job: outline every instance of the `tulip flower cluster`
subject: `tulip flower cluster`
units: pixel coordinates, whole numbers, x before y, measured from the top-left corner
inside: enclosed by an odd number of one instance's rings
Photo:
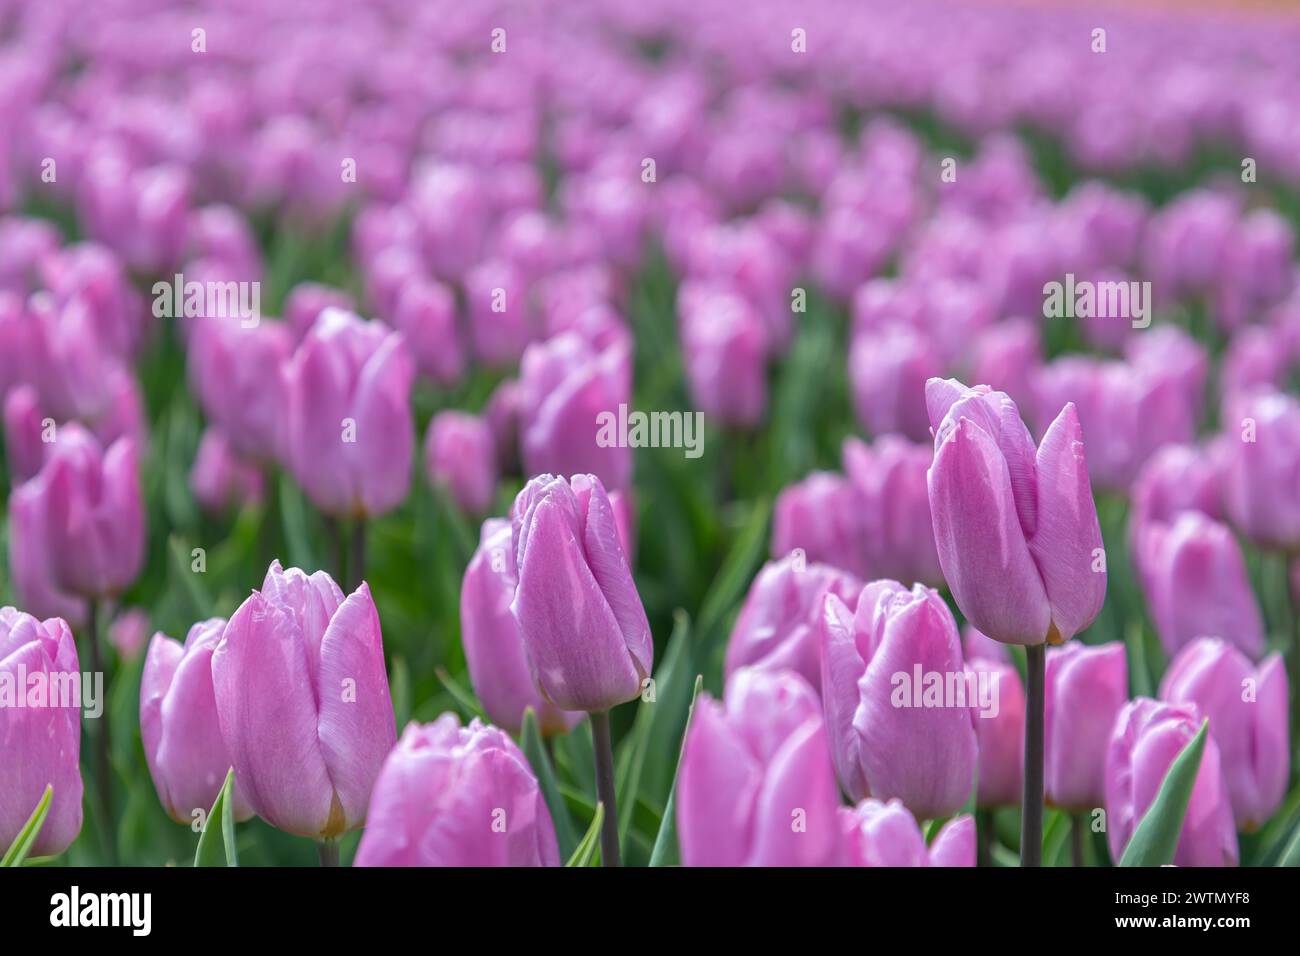
[[[1291,16],[883,0],[539,3],[292,0],[269,4],[117,2],[89,13],[73,0],[19,0],[0,14],[0,397],[3,419],[0,609],[0,857],[35,820],[27,855],[82,863],[171,864],[236,846],[245,863],[298,864],[313,842],[322,862],[377,866],[942,866],[1139,863],[1220,866],[1296,860],[1293,746],[1300,653],[1300,219],[1300,22]],[[1196,752],[1194,783],[1180,788],[1171,769]]]

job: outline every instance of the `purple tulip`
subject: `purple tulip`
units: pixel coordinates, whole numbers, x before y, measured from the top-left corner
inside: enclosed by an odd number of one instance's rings
[[[806,562],[805,556],[796,554],[765,564],[751,585],[731,632],[725,658],[725,672],[728,678],[743,667],[755,667],[767,670],[792,670],[800,674],[816,689],[821,685],[820,653],[816,628],[823,595],[833,593],[845,602],[855,602],[862,589],[862,582],[852,575],[827,565]]]
[[[1285,795],[1290,765],[1287,675],[1280,656],[1272,653],[1256,668],[1239,650],[1219,638],[1199,638],[1183,648],[1161,680],[1160,699],[1176,703],[1191,703],[1210,721],[1210,728],[1221,755],[1224,777],[1238,828],[1252,833],[1274,813]]]
[[[179,823],[191,824],[197,810],[206,815],[221,790],[233,760],[221,735],[213,686],[212,655],[226,627],[225,618],[213,618],[193,625],[183,644],[159,632],[151,640],[141,676],[140,707],[141,736],[151,776],[167,815]],[[235,819],[244,820],[253,815],[237,782],[233,790]]]
[[[970,712],[976,735],[978,752],[977,775],[977,806],[989,808],[1020,805],[1023,789],[1023,762],[1026,710],[1025,692],[1019,673],[1009,662],[976,658],[967,662],[975,687],[986,686],[991,689],[996,705],[982,708],[978,701],[971,706]]]
[[[1222,496],[1220,470],[1212,454],[1205,450],[1185,445],[1172,445],[1159,450],[1142,469],[1132,487],[1132,511],[1129,527],[1134,534],[1153,523],[1171,524],[1181,512],[1192,509],[1217,520],[1222,514],[1221,500]]]
[[[212,654],[212,677],[219,725],[243,793],[253,811],[280,830],[319,840],[334,838],[364,823],[372,785],[396,736],[377,611],[366,583],[346,598],[330,576],[321,570],[309,576],[295,567],[284,571],[277,560],[271,564],[260,591],[255,591],[236,610]]]
[[[483,415],[492,433],[497,459],[498,470],[503,473],[514,473],[519,465],[520,423],[521,415],[520,400],[520,387],[517,380],[508,379],[503,381],[494,389],[484,409]]]
[[[825,596],[817,626],[821,652],[821,686],[831,750],[841,787],[855,801],[871,796],[884,800],[897,797],[920,819],[937,819],[959,810],[971,793],[978,755],[970,708],[978,703],[975,683],[967,681],[956,623],[939,594],[918,584],[910,590],[894,581],[876,581],[863,588],[854,612],[833,593]]]
[[[863,867],[974,867],[976,863],[976,835],[974,818],[968,815],[959,816],[945,823],[929,846],[916,820],[899,799],[885,801],[866,799],[853,808],[839,807],[838,812],[846,846],[847,865]]]
[[[472,269],[466,279],[465,291],[470,324],[473,356],[481,362],[494,367],[509,366],[519,360],[534,337],[528,301],[528,288],[519,271],[507,262],[493,259],[482,263]]]
[[[265,480],[262,472],[257,466],[242,459],[234,450],[223,432],[215,428],[210,427],[203,432],[189,476],[190,487],[198,504],[207,511],[220,512],[228,506],[261,502],[265,492]]]
[[[568,333],[529,347],[522,360],[520,384],[521,440],[523,461],[526,474],[559,473],[592,473],[611,490],[629,486],[632,472],[632,449],[616,434],[608,437],[603,422],[620,420],[620,407],[631,403],[631,364],[628,349],[622,344],[597,352],[576,334]]]
[[[147,613],[143,608],[131,607],[120,610],[114,617],[108,629],[108,641],[115,648],[122,659],[127,661],[134,660],[144,648],[150,636],[150,621]]]
[[[678,297],[679,326],[688,385],[693,406],[723,425],[750,428],[760,423],[767,407],[767,365],[769,353],[769,334],[762,317],[749,302],[727,286],[693,279],[682,284]]]
[[[970,390],[955,380],[932,379],[926,386],[926,400],[935,433],[935,459],[927,477],[939,562],[959,607],[974,626],[999,641],[1022,644],[1061,643],[1088,626],[1102,607],[1106,584],[1101,535],[1084,456],[1082,432],[1073,404],[1067,404],[1046,432],[1037,450],[1013,400],[982,385]]]
[[[1259,658],[1265,648],[1265,633],[1261,614],[1250,584],[1242,552],[1230,529],[1196,511],[1183,511],[1171,525],[1153,524],[1139,535],[1139,573],[1158,635],[1167,653],[1172,656],[1196,637],[1211,636],[1227,639],[1254,660]]]
[[[1226,415],[1224,494],[1227,510],[1234,524],[1258,546],[1292,552],[1300,550],[1300,401],[1281,392],[1265,391],[1232,403]]]
[[[281,458],[284,450],[287,391],[283,370],[293,350],[290,333],[283,324],[261,319],[255,326],[245,327],[241,320],[228,318],[197,318],[191,328],[188,351],[190,381],[208,420],[225,434],[235,452],[251,460],[268,462]]]
[[[445,486],[459,507],[470,514],[481,515],[489,510],[496,490],[497,480],[496,450],[491,429],[485,420],[464,412],[449,410],[436,414],[430,423],[424,447],[424,465],[431,484]]]
[[[1055,806],[1073,813],[1084,812],[1102,806],[1105,799],[1105,764],[1107,743],[1119,712],[1128,701],[1128,677],[1125,647],[1119,642],[1088,646],[1075,642],[1049,651],[1046,662],[1044,735],[1045,749],[1045,791],[1048,800]]]
[[[867,550],[867,563],[871,570],[862,577],[881,577],[938,586],[944,582],[935,544],[926,477],[934,453],[928,445],[915,445],[898,436],[884,435],[869,446],[855,438],[846,439],[842,447],[843,464],[854,489],[855,510],[861,521],[860,537]]]
[[[0,696],[24,695],[23,706],[0,705],[0,741],[4,742],[6,770],[0,778],[0,846],[9,847],[38,804],[47,785],[53,788],[50,808],[41,831],[31,849],[30,856],[52,856],[62,853],[76,838],[81,828],[83,786],[80,770],[81,698],[71,701],[46,697],[43,705],[31,697],[32,678],[39,674],[50,690],[81,674],[74,638],[66,622],[57,618],[41,621],[10,606],[0,609]]]
[[[391,324],[402,333],[412,352],[418,371],[443,386],[455,384],[465,372],[466,358],[460,342],[454,295],[450,289],[435,281],[416,277],[408,279],[402,286],[392,314]]]
[[[837,810],[839,801],[820,708],[814,690],[796,674],[744,668],[729,677],[723,703],[701,694],[685,737],[676,791],[677,826],[684,866],[828,866],[841,862],[843,849]]]
[[[576,475],[569,481],[548,474],[533,478],[518,495],[512,511],[512,542],[518,569],[518,585],[510,608],[521,634],[532,673],[544,698],[563,710],[600,713],[637,696],[652,670],[653,644],[646,616],[621,545],[612,505],[600,480],[593,475]]]
[[[400,334],[350,313],[328,308],[318,319],[287,366],[288,410],[288,450],[293,472],[311,500],[322,511],[337,516],[376,516],[395,508],[404,499],[410,483],[414,428],[409,398],[414,368]]]
[[[131,439],[121,438],[104,452],[92,435],[73,423],[62,428],[39,475],[13,491],[9,504],[12,518],[11,567],[17,568],[31,561],[31,566],[15,572],[21,590],[23,580],[44,582],[60,592],[86,597],[104,597],[119,593],[134,581],[143,564],[145,540],[144,516],[135,446]]]
[[[776,560],[789,555],[797,548],[803,551],[807,560],[837,567],[863,578],[870,572],[866,551],[867,540],[861,529],[861,517],[854,487],[846,478],[831,472],[814,472],[802,480],[783,489],[776,499],[773,516],[771,554]]]
[[[383,764],[372,794],[369,818],[353,864],[357,866],[557,866],[561,864],[553,822],[535,776],[522,752],[503,731],[474,719],[464,728],[455,714],[446,713],[430,724],[410,723]]]
[[[317,283],[305,282],[294,286],[286,298],[283,309],[283,317],[292,334],[294,342],[300,342],[308,333],[322,312],[330,308],[352,311],[354,306],[353,298],[341,290]]]
[[[1172,704],[1140,697],[1126,705],[1118,716],[1107,749],[1105,767],[1105,804],[1108,842],[1113,860],[1118,863],[1137,826],[1155,798],[1174,760],[1198,732],[1203,718],[1194,704]],[[1173,861],[1176,866],[1236,866],[1238,859],[1238,848],[1229,796],[1222,773],[1219,747],[1212,733],[1207,740]]]
[[[926,336],[908,326],[892,323],[879,330],[861,332],[854,336],[849,359],[849,371],[855,410],[859,423],[872,435],[897,434],[919,443],[930,437],[930,424],[939,424],[926,418],[927,381],[941,371],[940,362]]]
[[[545,735],[568,732],[581,718],[583,714],[562,711],[543,698],[532,676],[519,627],[510,609],[518,585],[510,522],[504,519],[489,519],[483,523],[479,545],[468,565],[462,583],[460,605],[462,642],[472,685],[490,720],[512,733],[519,732],[525,708],[531,707],[536,711],[540,730]]]
[[[20,385],[10,389],[5,397],[3,406],[5,450],[12,483],[17,485],[35,476],[43,465],[50,443],[43,440],[46,435],[56,434],[53,429],[45,427],[53,424],[53,420],[43,420],[36,390],[28,385]]]

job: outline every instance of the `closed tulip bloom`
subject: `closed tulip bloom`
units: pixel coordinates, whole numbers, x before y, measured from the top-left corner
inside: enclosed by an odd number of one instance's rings
[[[522,360],[520,384],[521,442],[523,462],[526,474],[559,473],[592,473],[608,488],[619,489],[629,486],[632,472],[632,450],[617,434],[620,406],[631,402],[631,363],[628,348],[619,344],[598,352],[576,334],[567,333],[529,347]]]
[[[988,687],[988,700],[978,698],[971,704],[970,712],[976,735],[978,755],[977,768],[977,806],[990,808],[1019,805],[1022,795],[1024,737],[1026,715],[1025,691],[1018,670],[1008,662],[976,658],[967,662],[967,670],[973,673],[974,686],[979,694]]]
[[[29,855],[34,857],[58,855],[75,840],[81,828],[83,787],[79,764],[81,716],[79,698],[70,702],[47,697],[45,706],[33,706],[29,696],[19,707],[6,700],[0,707],[0,740],[4,743],[5,771],[0,777],[0,844],[8,849],[36,807],[47,785],[53,788],[49,812]],[[10,606],[0,609],[0,698],[29,694],[32,676],[41,674],[51,691],[80,670],[74,638],[66,622],[57,618],[41,621]]]
[[[445,486],[459,507],[468,513],[481,515],[489,510],[495,493],[497,481],[496,451],[490,427],[485,420],[467,413],[448,410],[439,413],[431,420],[425,441],[424,460],[426,472],[432,484]]]
[[[851,574],[825,564],[807,563],[804,556],[793,555],[765,564],[751,585],[731,632],[725,658],[725,673],[729,677],[743,667],[756,667],[767,670],[789,669],[798,673],[816,689],[821,686],[821,665],[816,626],[823,596],[828,592],[836,594],[842,601],[855,603],[862,589],[862,581]]]
[[[466,278],[465,291],[471,335],[473,356],[482,363],[496,367],[510,366],[521,359],[534,336],[528,301],[528,291],[524,278],[516,268],[502,260],[493,259],[482,263],[471,270]]]
[[[947,822],[928,846],[918,823],[901,801],[896,799],[885,802],[867,798],[853,808],[840,807],[838,812],[846,846],[846,865],[862,867],[974,867],[976,863],[976,836],[974,817],[961,815]]]
[[[940,566],[959,606],[972,625],[997,640],[1017,644],[1061,643],[1088,626],[1102,607],[1106,586],[1101,535],[1084,455],[1083,436],[1073,404],[1067,404],[1046,432],[1037,450],[1013,400],[984,386],[968,389],[955,380],[931,379],[925,392],[934,434],[935,457],[927,478]]]
[[[553,822],[535,775],[522,752],[503,731],[474,719],[464,728],[454,713],[445,713],[429,725],[410,723],[384,762],[372,793],[370,813],[353,865],[362,866],[559,866],[561,862]]]
[[[1207,450],[1187,445],[1173,445],[1160,449],[1144,466],[1133,485],[1130,529],[1135,531],[1153,522],[1171,524],[1182,511],[1193,510],[1215,519],[1222,517],[1222,486],[1220,468],[1212,454]]]
[[[1271,653],[1257,668],[1239,650],[1219,638],[1197,638],[1177,655],[1161,682],[1160,698],[1175,703],[1192,703],[1208,719],[1222,759],[1224,777],[1238,830],[1253,832],[1272,816],[1285,795],[1290,765],[1287,676],[1281,656]]]
[[[630,565],[635,565],[637,545],[637,519],[635,506],[630,491],[617,491],[609,492],[609,499],[613,511],[621,545]]]
[[[141,677],[140,706],[141,735],[148,767],[166,814],[178,823],[191,824],[195,811],[209,812],[233,763],[219,727],[211,665],[213,652],[227,626],[225,618],[213,618],[193,625],[183,644],[158,632],[150,642]],[[233,790],[235,818],[243,821],[253,815],[237,782]]]
[[[950,815],[960,808],[971,793],[978,754],[967,694],[968,685],[956,623],[939,594],[918,584],[912,590],[888,580],[872,582],[863,589],[855,612],[832,593],[824,598],[818,623],[822,676],[822,695],[831,750],[841,786],[853,800],[898,798],[920,819],[934,819]],[[955,683],[963,697],[948,699],[947,692]]]
[[[9,390],[3,404],[5,452],[12,484],[18,485],[36,475],[44,462],[49,443],[43,440],[43,436],[56,434],[52,428],[47,428],[40,409],[37,391],[29,385],[19,385]],[[47,423],[53,425],[52,419]]]
[[[841,450],[844,468],[853,486],[856,512],[861,523],[860,536],[867,550],[867,562],[870,568],[863,577],[880,577],[939,586],[944,583],[936,549],[927,486],[927,473],[934,453],[928,444],[913,444],[899,436],[885,435],[868,445],[855,438],[846,439]]]
[[[873,435],[898,434],[918,443],[930,438],[930,422],[926,416],[927,380],[941,371],[941,364],[931,345],[922,334],[904,325],[893,323],[879,330],[863,332],[854,336],[849,358],[849,372],[855,413],[863,428]]]
[[[1107,834],[1112,859],[1118,863],[1142,817],[1151,806],[1171,766],[1199,730],[1204,717],[1194,704],[1173,704],[1140,697],[1126,704],[1118,717],[1107,748],[1105,775]],[[1177,866],[1235,866],[1238,861],[1238,846],[1229,796],[1223,775],[1219,747],[1212,732],[1208,737],[1172,863]]]
[[[510,608],[518,624],[533,675],[544,697],[562,710],[600,713],[637,696],[653,665],[653,644],[646,615],[621,544],[612,505],[600,480],[592,475],[576,475],[570,480],[544,474],[531,480],[517,497],[512,513],[512,542],[518,569],[518,585]]]
[[[61,429],[41,473],[11,493],[10,513],[24,512],[23,518],[16,520],[11,553],[18,562],[33,561],[41,567],[32,571],[31,577],[42,577],[58,591],[84,597],[106,597],[120,592],[133,582],[143,564],[145,537],[143,509],[134,441],[123,437],[104,452],[92,435],[73,423]],[[28,576],[24,571],[15,575],[20,580]]]
[[[1161,644],[1171,656],[1197,637],[1210,636],[1225,638],[1254,660],[1264,652],[1265,636],[1263,620],[1251,586],[1241,548],[1229,528],[1194,511],[1184,511],[1170,526],[1154,525],[1140,535],[1139,574]]]
[[[479,545],[468,565],[462,583],[460,601],[460,614],[462,641],[472,686],[489,719],[512,733],[519,733],[525,708],[531,707],[536,711],[540,730],[545,735],[567,732],[581,719],[583,714],[561,711],[543,698],[531,673],[521,634],[510,608],[518,584],[510,521],[503,519],[489,519],[483,523]]]
[[[265,481],[262,471],[255,465],[243,459],[234,451],[224,433],[210,427],[203,432],[189,476],[190,487],[200,507],[211,512],[219,512],[229,506],[261,502],[265,492]]]
[[[795,673],[745,668],[729,676],[723,702],[702,693],[686,733],[676,791],[677,826],[684,866],[836,866],[842,859],[842,839],[837,812],[839,801],[820,708],[814,690]]]
[[[1224,491],[1227,510],[1234,524],[1255,543],[1262,547],[1288,551],[1300,550],[1300,403],[1292,396],[1273,391],[1263,391],[1243,401],[1234,402],[1226,417]]]
[[[189,341],[189,378],[207,419],[225,434],[234,451],[249,459],[268,462],[282,458],[285,445],[287,386],[282,372],[293,351],[290,332],[284,324],[264,319],[247,328],[239,318],[205,317],[194,320]]]
[[[365,582],[347,598],[325,571],[309,575],[296,568],[283,570],[278,561],[272,563],[260,591],[255,591],[236,609],[212,655],[212,675],[218,722],[243,793],[253,811],[280,830],[318,840],[334,838],[363,824],[373,783],[396,735],[377,611]]]
[[[350,313],[328,308],[318,319],[288,364],[288,456],[295,476],[317,508],[336,516],[378,516],[400,505],[409,487],[415,430],[409,398],[414,367],[400,334]]]
[[[322,312],[329,308],[353,311],[354,305],[352,297],[341,290],[315,282],[304,282],[294,286],[285,299],[283,317],[290,330],[295,342],[302,341]]]
[[[693,405],[709,417],[725,425],[747,428],[760,424],[767,407],[767,365],[770,348],[770,334],[759,312],[737,292],[726,286],[698,281],[683,283],[678,302],[679,324],[688,384]]]
[[[1105,765],[1107,745],[1118,714],[1128,700],[1128,674],[1125,647],[1120,641],[1091,646],[1075,642],[1049,652],[1046,660],[1044,738],[1045,757],[1044,784],[1046,796],[1052,805],[1077,814],[1102,806],[1105,799]]]
[[[461,345],[453,292],[439,282],[416,277],[409,279],[402,285],[390,323],[402,333],[410,348],[418,371],[441,385],[454,385],[463,375],[467,360]]]
[[[771,555],[778,559],[788,555],[797,548],[802,549],[807,560],[828,564],[865,577],[869,572],[867,561],[867,542],[861,528],[861,521],[854,489],[848,479],[831,472],[814,472],[799,482],[783,489],[776,499],[773,515]]]

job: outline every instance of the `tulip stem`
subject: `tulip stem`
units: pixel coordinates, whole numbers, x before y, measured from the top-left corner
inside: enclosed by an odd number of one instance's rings
[[[338,841],[334,840],[326,840],[317,843],[317,848],[320,867],[340,867],[340,847]]]
[[[364,517],[358,517],[353,521],[348,560],[348,579],[350,583],[349,590],[355,590],[363,582],[365,575],[365,561],[366,551],[365,547],[366,523]]]
[[[1021,841],[1021,867],[1041,867],[1042,847],[1044,780],[1044,712],[1046,643],[1026,646],[1026,667],[1027,701],[1025,736]]]
[[[590,714],[593,742],[597,796],[604,806],[604,817],[601,832],[601,849],[602,865],[608,867],[620,867],[620,854],[617,812],[615,798],[614,768],[609,717],[608,711]]]
[[[1071,829],[1071,860],[1073,867],[1085,867],[1084,852],[1084,818],[1082,814],[1076,813],[1071,815],[1070,823]]]
[[[977,809],[975,813],[977,844],[977,866],[984,867],[992,867],[992,851],[994,836],[994,825],[992,812],[987,809]]]
[[[96,766],[97,788],[102,819],[100,824],[110,864],[116,865],[116,842],[111,787],[111,736],[109,715],[106,711],[101,716],[96,735]],[[100,642],[98,601],[93,598],[87,601],[87,629],[92,668],[95,674],[104,674],[103,654]]]

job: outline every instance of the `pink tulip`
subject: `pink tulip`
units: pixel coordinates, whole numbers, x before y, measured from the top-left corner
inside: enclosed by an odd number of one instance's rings
[[[1072,813],[1081,813],[1102,806],[1105,798],[1104,775],[1107,743],[1119,712],[1128,700],[1128,674],[1125,647],[1119,642],[1091,646],[1074,642],[1048,652],[1045,681],[1045,793],[1053,805]]]
[[[496,490],[497,478],[496,451],[490,427],[485,420],[466,413],[448,410],[438,413],[431,421],[426,437],[424,452],[425,470],[432,484],[445,486],[459,507],[470,514],[481,515],[489,510]]]
[[[956,817],[944,825],[929,846],[917,822],[900,800],[893,799],[886,802],[867,798],[853,808],[841,807],[837,810],[846,844],[847,865],[863,867],[974,867],[976,860],[975,821],[969,814]]]
[[[188,354],[190,381],[209,422],[221,430],[235,452],[251,460],[268,462],[281,458],[285,447],[286,408],[288,394],[283,370],[293,350],[289,329],[277,322],[262,320],[250,328],[237,318],[197,318],[191,329]]]
[[[1293,552],[1300,548],[1300,403],[1292,396],[1270,390],[1262,391],[1232,403],[1226,413],[1224,446],[1226,459],[1223,480],[1225,504],[1234,524],[1253,541],[1261,547]]]
[[[1018,671],[1009,662],[977,658],[967,662],[967,669],[974,672],[975,687],[983,680],[996,693],[996,707],[982,708],[977,701],[970,709],[972,722],[975,728],[978,754],[977,771],[977,806],[985,807],[1019,806],[1023,792],[1023,762],[1026,710],[1025,691]]]
[[[847,479],[832,472],[815,472],[797,483],[784,488],[776,499],[773,515],[771,554],[776,560],[789,555],[797,548],[803,551],[807,560],[830,565],[864,578],[869,572],[867,557],[867,538],[862,534],[855,490]]]
[[[229,506],[261,502],[265,492],[265,481],[262,471],[255,465],[241,458],[232,448],[224,433],[210,427],[203,432],[189,476],[190,486],[200,507],[212,512],[220,512]]]
[[[842,447],[843,464],[854,490],[854,510],[861,520],[861,540],[867,551],[865,578],[888,578],[937,586],[944,582],[936,551],[926,477],[934,453],[928,445],[914,445],[899,436],[885,435],[868,445],[855,438],[846,439]]]

